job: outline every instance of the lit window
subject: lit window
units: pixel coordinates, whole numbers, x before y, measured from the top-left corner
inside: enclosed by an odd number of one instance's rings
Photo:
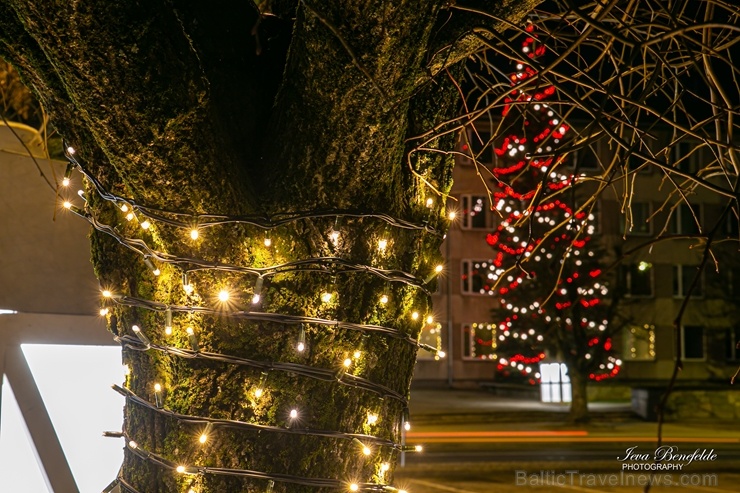
[[[471,294],[494,295],[493,288],[498,278],[498,272],[502,269],[497,269],[493,264],[491,260],[462,260],[462,294]]]
[[[631,326],[626,329],[624,341],[625,341],[623,354],[627,360],[654,360],[656,355],[655,350],[655,329],[653,325],[646,324],[643,326]]]
[[[433,323],[431,324],[425,324],[422,328],[419,338],[419,342],[430,346],[440,350],[442,341],[441,336],[442,329],[440,323]],[[423,349],[420,349],[417,354],[417,358],[420,360],[431,360],[438,359],[434,353]]]
[[[497,337],[497,331],[495,326],[489,323],[473,323],[469,324],[463,324],[462,328],[463,334],[463,358],[473,360],[491,360],[496,359]]]
[[[620,282],[627,296],[638,297],[653,297],[652,263],[644,262],[633,264],[620,266]]]
[[[697,272],[697,266],[675,265],[673,267],[673,293],[674,297],[682,297],[686,296],[695,276]],[[699,297],[703,296],[703,280],[701,276],[692,293],[692,297]]]
[[[462,227],[465,229],[483,229],[488,227],[487,217],[489,208],[487,203],[488,199],[484,196],[464,195],[461,197],[462,207]]]
[[[705,352],[704,329],[702,326],[696,326],[688,325],[681,327],[682,359],[687,360],[701,360],[705,359]]]

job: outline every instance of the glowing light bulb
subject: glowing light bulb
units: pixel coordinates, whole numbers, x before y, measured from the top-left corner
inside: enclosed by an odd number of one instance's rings
[[[382,239],[378,241],[378,249],[381,251],[385,251],[387,247],[388,242],[386,239]]]
[[[197,240],[199,237],[199,232],[197,228],[194,228],[190,230],[190,236],[192,240]]]
[[[71,202],[67,201],[64,201],[63,203],[63,207],[66,209],[71,209],[72,205]]]
[[[230,295],[229,291],[224,289],[225,290],[221,290],[218,294],[218,298],[220,302],[226,302],[230,299]]]
[[[134,449],[138,448],[138,444],[135,441],[131,440],[128,443],[129,447],[133,449]]]
[[[415,452],[421,452],[423,451],[423,447],[420,445],[416,445],[414,448]]]
[[[75,150],[73,147],[69,146],[67,148],[67,153],[70,155],[74,155],[76,151]]]
[[[432,315],[430,315],[426,317],[426,323],[428,324],[432,324],[434,321],[434,319]]]
[[[298,412],[296,409],[292,409],[289,415],[291,419],[296,419],[298,416]]]
[[[130,212],[125,216],[127,220],[128,221],[129,221],[133,220],[134,216],[135,215],[131,212]]]
[[[162,389],[161,384],[157,383],[155,383],[154,387],[154,391],[158,393],[161,392]]]
[[[321,294],[321,301],[325,303],[327,303],[331,301],[333,296],[333,294],[329,292],[325,292]]]
[[[372,452],[370,448],[366,446],[363,446],[362,450],[363,454],[367,456],[371,454],[371,452]]]
[[[156,268],[152,271],[153,275],[157,276],[161,275],[161,270],[158,268]]]
[[[426,207],[431,208],[434,204],[434,200],[432,198],[428,198],[426,201]]]
[[[408,431],[411,429],[411,425],[409,421],[405,421],[404,424],[404,428],[407,432]]]
[[[259,304],[261,300],[261,296],[258,294],[254,294],[252,298],[252,304]]]
[[[367,418],[367,423],[370,425],[375,425],[378,421],[378,415],[370,413],[368,413]]]
[[[66,177],[64,177],[62,181],[62,186],[66,187],[70,185],[70,178]]]
[[[336,230],[332,230],[332,232],[330,234],[330,239],[334,246],[337,246],[340,236],[340,232]]]
[[[183,288],[187,295],[188,294],[192,294],[194,290],[193,286],[190,284],[186,284],[182,286],[184,287]]]
[[[441,350],[437,352],[437,356],[440,358],[445,358],[446,356],[446,352]]]
[[[147,230],[151,227],[151,222],[148,220],[144,220],[141,224],[142,229]]]
[[[122,204],[120,208],[121,210],[121,211],[125,213],[129,211],[129,209],[128,205],[124,203],[125,204]]]
[[[270,238],[266,238],[265,237],[264,242],[265,247],[271,247],[272,243],[272,240]]]
[[[101,308],[99,312],[101,316],[105,316],[109,313],[109,309],[107,308]]]
[[[441,273],[444,268],[444,266],[440,264],[435,267],[435,271],[437,274]]]
[[[184,466],[180,465],[178,467],[177,465],[176,472],[183,474],[185,472],[186,468]]]
[[[186,330],[186,332],[189,336],[194,335],[194,329],[191,327],[187,327]]]
[[[303,352],[305,349],[305,345],[303,342],[299,342],[296,347],[296,350],[299,352]]]
[[[254,394],[256,398],[260,398],[263,394],[263,389],[261,388],[257,388],[256,390],[255,388]]]
[[[355,350],[353,354],[353,358],[355,359],[359,359],[360,358],[362,353],[361,352],[360,350]]]
[[[166,327],[165,328],[165,333],[167,336],[172,335],[173,330],[172,327],[168,326]]]
[[[448,213],[448,217],[451,221],[456,219],[456,215],[457,215],[455,211],[451,211]]]
[[[386,462],[385,462],[381,464],[381,468],[380,468],[382,472],[388,472],[386,471],[390,470],[390,464]]]
[[[419,318],[419,313],[415,311],[411,314],[412,321],[413,320],[418,320]]]
[[[350,358],[346,358],[343,363],[344,367],[349,368],[352,364],[352,360]]]
[[[207,442],[208,438],[208,436],[204,433],[200,435],[199,439],[199,443],[204,444]]]
[[[349,490],[354,492],[359,490],[359,486],[357,484],[353,483],[349,485]]]
[[[387,295],[383,294],[380,298],[380,303],[384,304],[388,303],[389,299]]]

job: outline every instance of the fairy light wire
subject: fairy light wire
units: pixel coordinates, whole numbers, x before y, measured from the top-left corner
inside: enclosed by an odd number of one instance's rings
[[[371,435],[305,428],[301,428],[293,426],[289,428],[227,419],[220,419],[182,414],[165,408],[159,408],[147,400],[137,395],[131,390],[114,384],[112,388],[130,402],[162,415],[187,424],[212,424],[212,430],[220,428],[231,428],[258,431],[266,431],[286,434],[323,437],[350,440],[356,439],[371,443],[375,445],[400,450],[402,446],[390,440]]]

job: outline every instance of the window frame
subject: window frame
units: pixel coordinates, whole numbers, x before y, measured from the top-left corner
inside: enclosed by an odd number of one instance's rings
[[[645,224],[647,228],[647,231],[637,231],[634,229],[634,225],[639,224],[633,220],[632,225],[633,223],[633,229],[629,231],[625,231],[625,223],[620,217],[619,226],[619,235],[636,236],[653,236],[653,222],[648,220],[653,215],[653,203],[650,201],[637,201],[630,204],[631,211],[630,213],[634,220],[635,215],[634,210],[635,205],[646,206]]]
[[[486,322],[463,322],[460,326],[462,341],[462,360],[467,361],[489,362],[498,360],[498,356],[496,352],[498,342],[497,337],[497,328],[495,324]],[[486,357],[482,357],[474,356],[474,350],[473,346],[474,340],[475,326],[486,326],[485,328],[491,331],[491,339],[490,354]]]
[[[631,264],[622,264],[623,273],[624,277],[626,290],[625,297],[639,299],[651,299],[655,297],[655,277],[653,271],[654,267],[650,266],[647,270],[649,273],[649,278],[650,294],[634,294],[633,291],[632,273],[631,269],[639,269],[639,263],[633,263]]]
[[[702,225],[704,221],[704,208],[701,203],[691,203],[681,202],[673,211],[670,218],[669,230],[670,234],[683,235],[693,235],[700,234]],[[686,207],[697,208],[698,210],[695,216],[698,216],[699,224],[693,223],[693,215],[692,218],[692,224],[696,231],[687,232],[683,231],[684,211]]]
[[[488,198],[485,194],[481,195],[475,194],[460,194],[460,202],[462,213],[461,215],[460,228],[467,231],[472,230],[482,230],[491,229],[491,210],[488,202]],[[475,214],[471,215],[469,211],[473,208],[473,199],[483,198],[483,209],[479,212],[484,215],[483,218],[484,226],[472,226],[472,218],[479,213],[477,211]]]
[[[672,266],[673,284],[673,298],[678,299],[685,298],[688,287],[685,282],[686,270],[689,269],[696,269],[696,265],[675,264]],[[692,295],[691,298],[704,298],[705,285],[704,278],[704,273],[701,271],[698,286],[698,294],[696,290]],[[689,286],[693,279],[692,277],[688,282]],[[693,275],[692,271],[689,275]]]
[[[740,325],[735,325],[735,326],[725,328],[725,339],[726,349],[725,358],[728,363],[737,363],[740,359],[740,348],[738,348],[738,344],[740,344]]]
[[[485,267],[488,271],[488,265],[494,264],[492,259],[473,259],[467,258],[465,259],[461,259],[460,293],[464,296],[492,296],[496,293],[490,291],[482,293],[479,291],[474,291],[473,289],[470,272],[472,272],[475,263],[484,263],[489,264]],[[469,284],[470,289],[466,289],[466,284]]]
[[[624,331],[623,358],[626,361],[636,362],[643,361],[656,361],[656,331],[654,325],[644,324],[646,325],[642,327],[635,325],[626,326]],[[646,331],[648,334],[646,341],[647,347],[647,356],[634,356],[636,344],[634,342],[636,338],[634,331],[637,330],[642,331]]]

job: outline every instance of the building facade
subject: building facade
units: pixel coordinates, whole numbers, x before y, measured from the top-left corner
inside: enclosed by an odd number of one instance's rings
[[[680,351],[683,364],[681,379],[685,384],[703,385],[707,382],[727,383],[740,362],[740,322],[736,315],[740,302],[740,262],[736,260],[738,243],[726,241],[738,237],[736,212],[731,211],[723,217],[724,201],[717,195],[699,187],[688,199],[688,204],[676,199],[662,172],[646,164],[601,193],[594,211],[597,235],[604,247],[622,259],[615,272],[615,287],[623,293],[619,306],[623,326],[614,339],[622,360],[621,372],[609,383],[632,387],[658,385],[668,380],[674,369],[676,351]],[[433,298],[437,323],[424,327],[422,341],[445,348],[448,357],[438,360],[420,352],[415,378],[416,384],[468,386],[495,381],[497,329],[490,314],[498,299],[481,273],[486,271],[494,255],[485,238],[497,225],[501,215],[492,208],[489,191],[492,182],[483,177],[479,168],[495,166],[495,154],[484,147],[473,151],[480,156],[477,165],[466,158],[457,158],[450,208],[459,211],[442,247],[446,268]],[[689,141],[670,147],[669,163],[689,173],[694,173],[713,158],[706,149]],[[690,237],[710,230],[716,226],[719,242],[699,276],[679,326],[675,328],[674,323],[703,257],[703,241]],[[603,163],[608,163],[613,153],[606,145],[596,145],[587,153],[575,158],[580,173],[597,174]],[[480,138],[485,142],[491,134],[479,129]],[[625,189],[630,191],[629,202],[625,198]]]

